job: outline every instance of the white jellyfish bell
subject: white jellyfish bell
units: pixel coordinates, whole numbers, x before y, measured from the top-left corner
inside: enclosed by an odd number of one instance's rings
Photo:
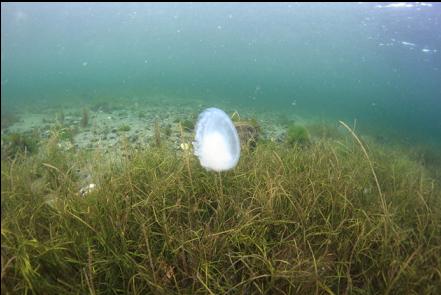
[[[199,115],[196,127],[196,133],[195,140],[193,143],[194,149],[194,153],[199,159],[202,166],[208,170],[213,170],[218,172],[233,169],[237,164],[240,157],[240,143],[237,131],[233,123],[227,114],[223,111],[217,108],[208,108]]]

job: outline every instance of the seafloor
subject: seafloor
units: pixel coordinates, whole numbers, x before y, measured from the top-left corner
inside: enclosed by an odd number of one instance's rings
[[[335,122],[301,116],[294,112],[281,113],[234,106],[226,103],[215,105],[202,101],[181,100],[161,97],[152,99],[94,99],[89,101],[31,105],[2,110],[1,175],[2,250],[2,294],[30,293],[41,294],[151,294],[405,294],[439,294],[441,290],[441,185],[441,156],[437,148],[410,146],[385,141],[384,137],[359,131],[353,122]],[[198,113],[211,106],[220,107],[230,114],[241,138],[241,158],[236,168],[224,173],[213,173],[202,168],[190,150]]]
[[[127,144],[139,148],[145,147],[154,141],[155,126],[157,122],[162,131],[166,131],[167,135],[162,134],[167,143],[179,149],[181,142],[180,123],[195,124],[199,112],[213,105],[200,101],[179,100],[161,97],[163,98],[129,100],[125,99],[99,100],[77,104],[55,105],[31,107],[14,111],[14,121],[2,128],[2,135],[7,135],[13,133],[33,133],[42,139],[50,137],[52,131],[68,131],[73,135],[60,138],[60,147],[65,150],[99,150],[104,153],[113,152],[124,148]],[[278,115],[273,112],[254,111],[247,108],[240,109],[224,104],[224,108],[229,114],[237,113],[241,118],[248,119],[252,118],[258,121],[262,131],[261,136],[275,140],[282,140],[286,128]],[[293,113],[290,117],[284,116],[284,120],[304,124],[305,121]],[[83,127],[81,121],[85,110],[88,114],[88,124]],[[188,140],[193,128],[183,128],[184,134]]]

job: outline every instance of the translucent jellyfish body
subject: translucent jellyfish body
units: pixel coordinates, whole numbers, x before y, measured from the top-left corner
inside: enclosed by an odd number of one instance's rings
[[[227,114],[222,110],[215,108],[208,108],[199,115],[196,127],[196,133],[195,140],[193,143],[194,149],[194,153],[199,159],[202,166],[208,170],[221,171],[230,170],[236,166],[240,157],[240,143],[237,131],[233,123]]]

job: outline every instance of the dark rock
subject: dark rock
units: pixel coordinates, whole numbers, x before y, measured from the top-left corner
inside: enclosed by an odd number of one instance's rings
[[[246,146],[253,147],[255,146],[259,138],[260,128],[248,122],[244,121],[238,121],[240,122],[235,122],[235,126],[237,130],[240,140],[242,146]]]

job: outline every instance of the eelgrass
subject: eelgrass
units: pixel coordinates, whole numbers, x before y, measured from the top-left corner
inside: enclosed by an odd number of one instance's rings
[[[165,144],[142,151],[128,150],[124,158],[109,162],[100,153],[76,155],[60,151],[53,143],[35,155],[19,156],[2,162],[1,191],[2,227],[2,294],[25,293],[48,294],[142,294],[154,293],[217,294],[441,294],[441,189],[423,167],[403,154],[369,143],[364,152],[350,136],[341,140],[323,139],[314,141],[307,147],[258,143],[255,149],[242,151],[242,157],[236,169],[222,174],[222,198],[219,189],[219,175],[205,171],[194,158],[168,148]],[[75,171],[90,164],[99,188],[83,197],[78,194],[81,181]],[[386,236],[384,230],[386,221],[389,230]]]

